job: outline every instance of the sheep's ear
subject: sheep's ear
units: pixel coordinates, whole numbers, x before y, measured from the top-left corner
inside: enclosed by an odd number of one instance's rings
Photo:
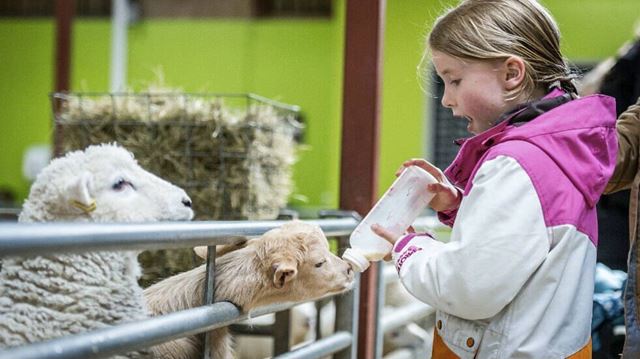
[[[275,288],[280,289],[284,287],[286,283],[287,283],[294,279],[297,274],[297,263],[288,261],[282,261],[284,262],[275,263],[271,266],[274,270],[273,281]]]
[[[93,185],[92,177],[90,173],[85,171],[78,176],[72,179],[71,183],[67,186],[66,191],[67,200],[74,206],[80,208],[88,208],[95,207],[95,201],[90,192]]]

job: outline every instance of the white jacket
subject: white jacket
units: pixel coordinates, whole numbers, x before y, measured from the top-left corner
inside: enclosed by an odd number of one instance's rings
[[[458,221],[453,227],[450,243],[439,242],[427,236],[409,236],[395,244],[393,255],[402,283],[417,298],[438,309],[436,319],[439,334],[450,349],[461,358],[567,358],[589,343],[596,254],[596,246],[573,225],[546,226],[541,205],[531,180],[515,159],[503,155],[484,163],[474,177],[472,190],[464,197],[457,214]]]
[[[595,205],[613,171],[617,148],[615,132],[615,103],[610,97],[598,95],[577,99],[556,88],[541,100],[516,110],[493,128],[464,141],[454,162],[444,171],[450,181],[464,191],[457,213],[440,213],[440,218],[449,224],[453,224],[450,243],[440,243],[427,236],[407,236],[395,244],[393,254],[402,283],[415,296],[437,309],[434,349],[441,356],[468,358],[591,358],[590,334],[597,240],[597,217]]]

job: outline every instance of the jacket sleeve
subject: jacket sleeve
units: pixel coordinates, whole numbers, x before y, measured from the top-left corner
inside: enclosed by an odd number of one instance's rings
[[[456,222],[451,233],[451,240],[446,244],[425,236],[406,237],[395,243],[393,257],[402,283],[414,296],[435,308],[465,319],[474,320],[492,317],[509,304],[546,257],[550,245],[541,205],[530,178],[514,158],[500,156],[483,164],[474,177],[472,188],[459,207]]]
[[[614,172],[605,189],[604,193],[611,193],[630,188],[631,185],[639,169],[638,164],[639,155],[640,123],[640,97],[637,103],[631,106],[623,113],[619,117],[616,123],[616,128],[618,139],[618,153]]]

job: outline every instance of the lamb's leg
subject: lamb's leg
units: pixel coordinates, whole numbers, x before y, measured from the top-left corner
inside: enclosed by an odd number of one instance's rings
[[[175,340],[157,345],[151,348],[154,359],[200,359],[202,355],[203,344],[201,338],[204,338],[200,335]],[[233,350],[231,337],[228,328],[224,328],[216,329],[209,333],[210,337],[211,359],[233,359]]]
[[[202,343],[194,337],[185,337],[187,338],[182,338],[157,345],[150,348],[153,354],[153,358],[158,359],[199,359],[202,355]]]
[[[210,337],[211,355],[211,359],[233,359],[234,355],[231,336],[228,327],[217,329],[209,333]]]

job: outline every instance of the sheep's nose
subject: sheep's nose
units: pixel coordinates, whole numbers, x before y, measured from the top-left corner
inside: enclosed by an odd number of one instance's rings
[[[188,198],[184,198],[183,197],[182,202],[185,207],[191,208],[192,207],[192,203],[190,199]]]

